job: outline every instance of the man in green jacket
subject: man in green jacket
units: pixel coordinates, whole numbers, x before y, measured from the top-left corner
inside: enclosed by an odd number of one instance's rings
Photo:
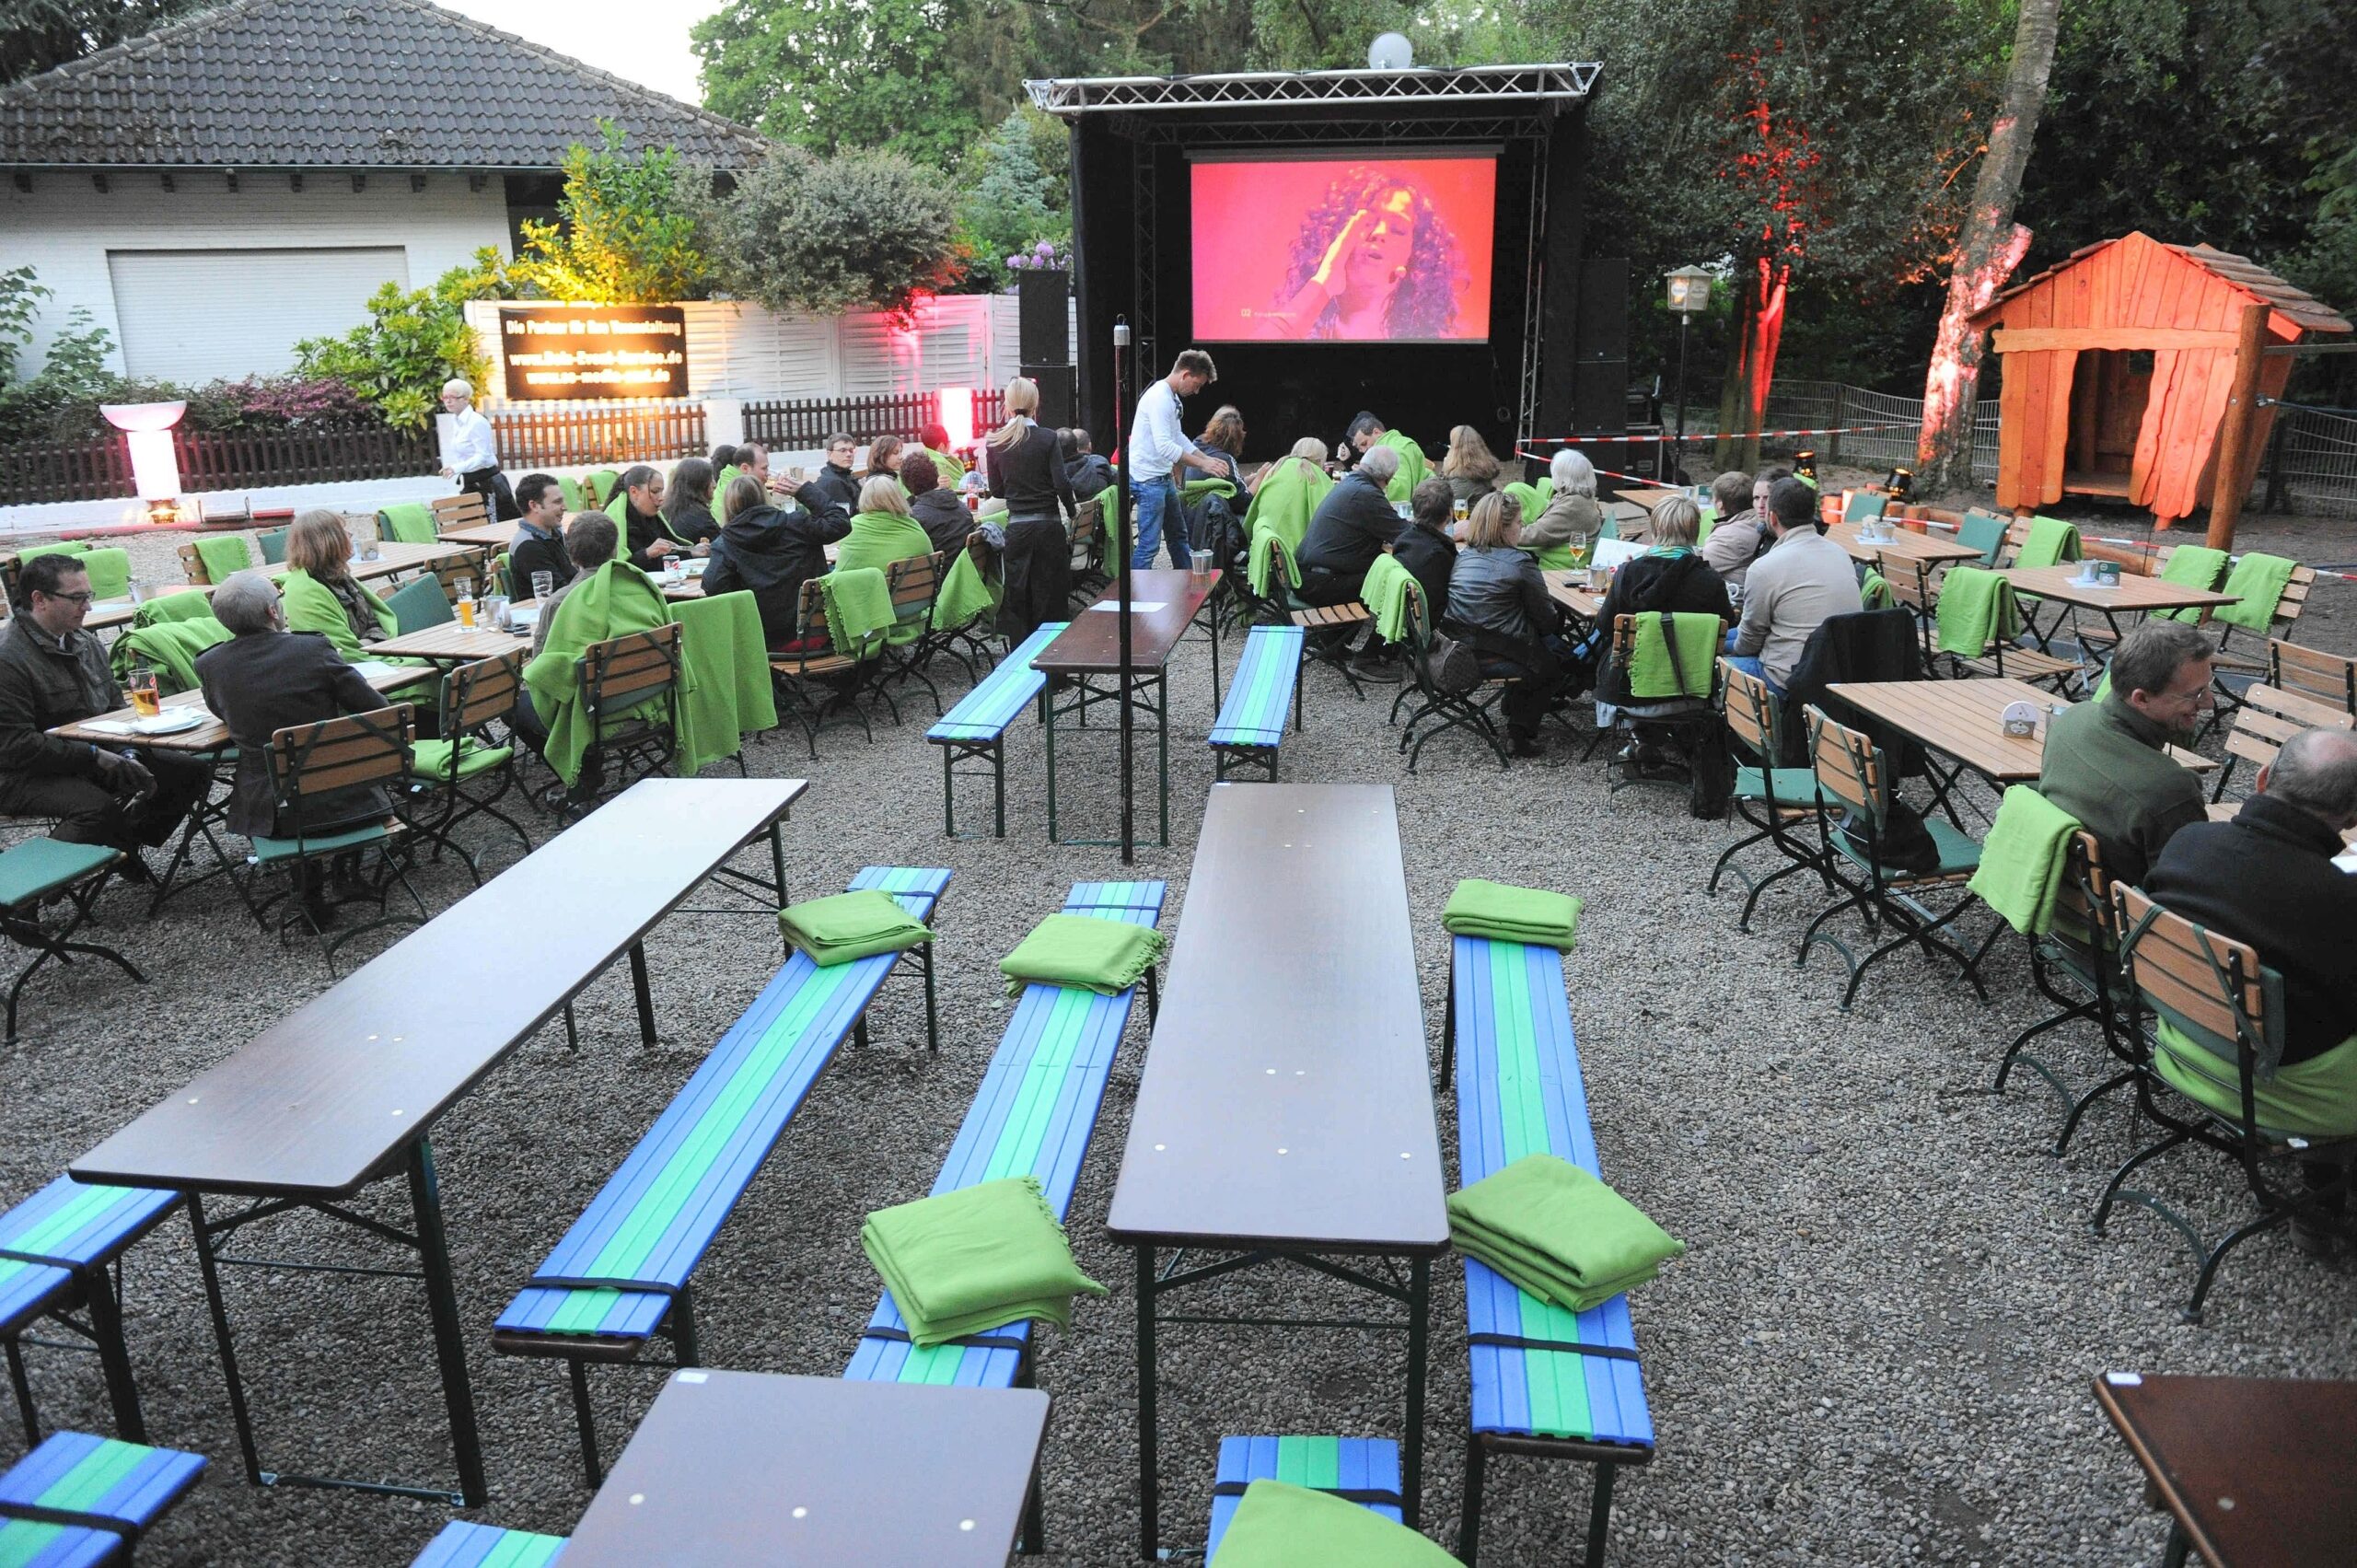
[[[2078,703],[2052,720],[2045,745],[2038,791],[2096,835],[2111,877],[2138,885],[2173,833],[2206,817],[2202,790],[2196,776],[2166,753],[2169,743],[2189,744],[2200,715],[2212,703],[2212,645],[2194,625],[2151,619],[2121,639],[2109,668],[2109,690],[2100,701]]]

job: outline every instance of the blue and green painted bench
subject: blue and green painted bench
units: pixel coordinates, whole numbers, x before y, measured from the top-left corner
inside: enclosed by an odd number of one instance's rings
[[[1462,1525],[1457,1554],[1469,1568],[1475,1562],[1486,1459],[1506,1454],[1589,1462],[1596,1466],[1585,1562],[1602,1562],[1616,1470],[1654,1458],[1655,1437],[1625,1295],[1577,1314],[1527,1294],[1482,1263],[1465,1260],[1470,1374],[1470,1415]],[[1444,1078],[1454,1063],[1460,1143],[1460,1180],[1469,1186],[1527,1154],[1552,1153],[1601,1178],[1568,1007],[1561,952],[1549,947],[1455,935],[1445,1045]]]
[[[1398,1444],[1390,1440],[1321,1436],[1225,1436],[1220,1444],[1206,1555],[1206,1568],[1215,1557],[1225,1532],[1248,1486],[1254,1481],[1272,1480],[1355,1501],[1395,1524],[1402,1521],[1400,1461]]]
[[[564,1538],[455,1521],[446,1526],[412,1563],[412,1568],[543,1568],[557,1561],[566,1542]]]
[[[954,785],[958,763],[988,760],[993,783],[995,837],[1005,837],[1004,737],[1008,726],[1042,693],[1047,677],[1031,668],[1031,661],[1069,622],[1048,622],[1036,629],[927,731],[926,739],[943,749],[946,834],[955,838]]]
[[[0,1563],[9,1568],[84,1568],[128,1561],[136,1539],[191,1488],[207,1463],[202,1456],[73,1433],[58,1433],[0,1476]]]
[[[935,1195],[998,1179],[1035,1175],[1058,1218],[1066,1216],[1136,991],[1108,996],[1079,989],[1034,984],[1026,986],[931,1192]],[[851,1380],[1004,1388],[1032,1386],[1032,1324],[1020,1322],[928,1350],[914,1347],[888,1290],[877,1302],[844,1376]],[[1062,912],[1092,915],[1147,926],[1156,925],[1167,887],[1161,881],[1075,884]],[[1036,1482],[1026,1509],[1021,1542],[1027,1554],[1040,1551],[1044,1533]]]
[[[0,1335],[29,1448],[41,1443],[41,1434],[20,1347],[29,1326],[47,1318],[85,1342],[62,1348],[94,1350],[100,1362],[120,1436],[135,1443],[146,1436],[122,1329],[119,1285],[107,1272],[131,1245],[152,1230],[180,1201],[172,1191],[78,1183],[63,1175],[0,1217]]]
[[[1225,780],[1231,767],[1262,768],[1270,782],[1276,782],[1287,706],[1292,707],[1295,728],[1302,727],[1301,682],[1304,633],[1300,627],[1262,625],[1251,628],[1231,687],[1207,739],[1214,757],[1215,779]]]
[[[716,1046],[493,1326],[493,1346],[500,1353],[562,1358],[567,1361],[586,1470],[593,1487],[602,1479],[586,1374],[589,1362],[633,1362],[657,1335],[670,1340],[679,1366],[699,1365],[691,1275],[847,1034],[866,1044],[865,1012],[903,954],[882,954],[821,969],[797,950]],[[890,892],[914,918],[928,919],[952,874],[946,869],[870,866],[853,878],[852,889]],[[929,1041],[938,1050],[930,944],[911,950],[923,970]]]

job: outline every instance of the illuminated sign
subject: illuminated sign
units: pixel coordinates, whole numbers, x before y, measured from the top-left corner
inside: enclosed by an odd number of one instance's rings
[[[686,397],[689,386],[684,311],[679,306],[582,306],[552,310],[501,308],[499,315],[506,395],[510,400],[561,401]]]

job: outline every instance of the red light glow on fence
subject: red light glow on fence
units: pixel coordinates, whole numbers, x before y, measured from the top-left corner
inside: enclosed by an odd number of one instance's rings
[[[974,393],[970,388],[945,388],[937,393],[939,423],[946,429],[951,449],[960,449],[971,444],[975,436]]]

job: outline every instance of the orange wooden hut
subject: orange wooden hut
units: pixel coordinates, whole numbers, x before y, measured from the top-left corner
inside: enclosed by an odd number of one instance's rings
[[[2228,493],[2226,528],[2251,481],[2274,413],[2259,401],[2280,395],[2293,364],[2288,348],[2313,333],[2350,333],[2351,323],[2309,296],[2246,259],[2208,247],[2165,244],[2139,232],[2088,247],[2003,294],[1971,319],[1976,329],[1996,329],[1991,347],[2002,358],[2002,426],[1996,500],[2002,509],[2029,509],[2054,504],[2066,494],[2119,498],[2149,509],[2162,528]],[[2235,468],[2228,492],[2216,488],[2222,445]]]

